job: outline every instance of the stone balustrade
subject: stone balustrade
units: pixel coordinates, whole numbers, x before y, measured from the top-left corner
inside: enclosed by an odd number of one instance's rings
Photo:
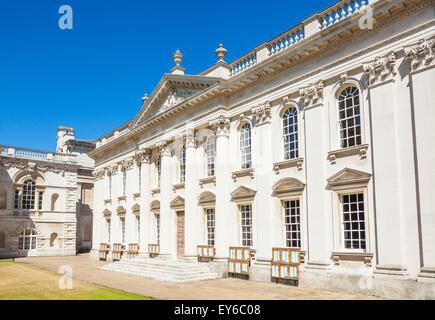
[[[364,9],[368,4],[369,0],[342,0],[333,5],[327,9],[318,14],[319,18],[319,22],[322,30],[326,29],[331,26],[340,22],[354,14]]]
[[[317,13],[306,19],[301,23],[278,36],[273,39],[262,44],[250,52],[230,63],[231,73],[231,77],[235,76],[241,73],[255,65],[287,49],[298,45],[303,40],[311,37],[318,32],[322,31],[358,13],[365,12],[365,9],[369,3],[369,0],[341,0],[319,13]],[[374,3],[379,0],[370,0],[370,3]],[[266,53],[262,54],[264,49]]]
[[[11,155],[22,158],[40,160],[44,160],[67,161],[74,162],[77,156],[73,154],[68,154],[51,152],[31,149],[14,147],[10,146],[0,145],[0,154],[6,154]]]

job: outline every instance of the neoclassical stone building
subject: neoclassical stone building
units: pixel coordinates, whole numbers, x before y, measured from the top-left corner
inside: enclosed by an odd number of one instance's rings
[[[95,161],[95,178],[93,240],[93,256],[98,257],[98,243],[140,243],[140,254],[148,254],[148,244],[160,244],[160,255],[172,258],[195,259],[197,245],[212,245],[216,248],[215,268],[225,275],[230,246],[251,246],[254,258],[251,268],[251,279],[270,282],[270,265],[273,247],[296,247],[302,250],[300,285],[398,297],[435,297],[435,132],[432,128],[435,121],[434,0],[399,0],[357,1],[343,0],[306,19],[295,27],[262,44],[231,63],[224,62],[226,50],[221,44],[216,51],[218,62],[197,75],[187,75],[181,64],[183,56],[178,50],[173,56],[175,64],[170,74],[165,74],[151,94],[142,98],[143,105],[133,119],[97,140],[96,149],[88,153]]]
[[[57,152],[50,152],[7,146],[0,146],[0,258],[7,258],[23,256],[38,256],[75,255],[78,251],[91,249],[92,243],[92,233],[93,171],[94,161],[85,155],[96,146],[94,142],[74,139],[74,128],[59,127],[58,132]]]

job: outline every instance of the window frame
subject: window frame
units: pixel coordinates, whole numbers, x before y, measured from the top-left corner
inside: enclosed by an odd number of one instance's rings
[[[33,210],[35,209],[36,199],[36,182],[32,179],[26,179],[23,183],[23,187],[21,201],[21,208],[24,210]],[[29,191],[28,188],[29,182],[31,182],[30,195],[31,196],[28,195]]]
[[[216,171],[215,173],[216,147],[216,139],[214,135],[211,136],[206,139],[206,159],[207,173],[207,177],[211,177],[215,176]],[[213,141],[213,143],[209,142]]]
[[[180,183],[185,183],[186,173],[186,150],[185,146],[183,146],[180,148],[179,157],[180,161],[179,162],[179,172],[180,176],[179,177]]]
[[[287,248],[298,248],[302,250],[303,243],[302,240],[302,232],[303,228],[302,219],[302,198],[298,196],[293,196],[295,197],[283,198],[285,199],[280,199],[282,211],[282,215],[284,239],[284,247]],[[298,209],[299,211],[299,242],[299,247],[288,246],[287,244],[288,238],[287,240],[286,217],[286,211],[285,202],[291,202],[294,201],[298,201],[299,203]]]
[[[240,124],[240,128],[238,132],[239,134],[239,142],[240,162],[241,170],[246,170],[251,169],[253,168],[252,153],[252,126],[250,122],[245,121]],[[249,135],[248,138],[244,132],[248,130],[247,129],[243,129],[247,126],[249,126]],[[243,142],[245,141],[249,141],[249,145],[245,145]],[[246,158],[250,158],[247,162]]]
[[[38,237],[36,230],[33,228],[26,228],[20,233],[18,241],[18,250],[21,251],[32,251],[37,250],[38,246],[38,241],[37,237]],[[29,247],[27,248],[26,249],[28,243]],[[26,240],[29,239],[28,241]]]
[[[298,110],[296,106],[291,105],[283,110],[281,113],[280,122],[281,120],[281,129],[283,148],[283,157],[284,161],[298,159],[300,154],[300,147],[299,143],[300,139],[300,133],[299,114]],[[293,118],[296,118],[296,123],[292,125],[296,127],[296,131],[286,134],[285,131],[286,127],[284,122],[285,120],[285,115],[291,110],[295,110]],[[291,157],[292,148],[291,150],[289,146],[289,152],[286,151],[286,144],[291,145],[291,141],[287,142],[286,137],[296,135],[296,138],[293,143],[296,143],[296,148],[292,150],[295,152],[295,156]],[[293,117],[289,114],[289,118]],[[287,127],[291,127],[288,124]],[[288,158],[287,156],[288,153]]]
[[[206,229],[207,245],[211,246],[215,246],[216,242],[216,208],[214,207],[208,207],[204,209],[206,224]],[[213,212],[211,215],[213,215],[213,220],[210,220],[209,219],[209,210],[213,210]],[[213,221],[213,225],[210,226],[209,221]],[[210,237],[211,233],[214,236]],[[212,232],[210,232],[210,229],[212,229]]]
[[[335,98],[336,114],[337,134],[338,144],[338,149],[344,149],[353,148],[364,145],[363,124],[363,93],[360,86],[354,83],[347,83],[339,88],[336,92]],[[355,114],[351,117],[345,116],[344,120],[341,120],[340,113],[347,110],[346,105],[344,110],[340,110],[340,97],[344,92],[350,88],[354,88],[358,91],[358,95],[359,105],[358,103],[359,111],[359,124],[357,127],[355,124]],[[347,123],[346,130],[341,128],[341,122],[350,120],[352,118],[354,125],[354,135],[355,143],[353,146],[349,146],[348,130],[350,129]],[[346,134],[346,139],[347,145],[345,148],[343,144],[342,131],[344,130],[345,130]],[[355,131],[359,125],[359,135],[360,143],[357,143],[357,136]],[[352,107],[354,112],[355,106],[353,103]],[[344,100],[345,105],[347,100]]]
[[[251,203],[238,203],[238,208],[240,216],[240,240],[241,246],[246,247],[254,248],[254,233],[253,204]],[[244,226],[247,227],[249,225],[243,225],[243,220],[246,219],[244,220],[248,219],[243,217],[243,212],[242,207],[247,207],[249,206],[250,208],[250,231],[248,232],[244,232],[243,229]],[[249,242],[244,242],[245,241],[244,236],[244,234],[249,234],[250,232],[251,238],[245,238],[247,239],[245,240]],[[245,245],[245,243],[249,243],[250,240],[251,244],[252,245]]]

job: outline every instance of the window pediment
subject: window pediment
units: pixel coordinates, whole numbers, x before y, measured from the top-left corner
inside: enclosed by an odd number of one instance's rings
[[[285,178],[278,180],[272,187],[273,192],[273,196],[280,197],[291,195],[301,194],[305,188],[305,184],[298,180],[299,179],[291,178]]]
[[[231,200],[237,202],[239,202],[253,200],[255,196],[257,191],[255,191],[244,186],[241,186],[239,187],[231,193]]]
[[[206,191],[201,194],[198,199],[198,205],[203,206],[212,205],[214,206],[216,202],[216,198],[214,194],[212,192]]]
[[[126,212],[125,208],[121,206],[119,206],[116,211],[117,211],[117,214],[122,217],[123,216],[125,216]]]
[[[140,213],[140,206],[138,204],[134,204],[132,208],[132,211],[135,215],[139,215]]]
[[[110,211],[107,209],[106,208],[103,212],[103,214],[106,219],[110,219],[111,215],[111,211]]]
[[[151,211],[159,211],[160,209],[160,202],[157,200],[155,200],[151,202]]]
[[[332,176],[327,180],[329,186],[333,189],[339,188],[343,186],[356,185],[366,185],[369,181],[372,175],[368,173],[348,168],[345,168],[340,171]]]
[[[170,202],[170,204],[171,208],[176,210],[178,209],[182,209],[184,210],[185,203],[185,199],[179,196],[178,196]]]

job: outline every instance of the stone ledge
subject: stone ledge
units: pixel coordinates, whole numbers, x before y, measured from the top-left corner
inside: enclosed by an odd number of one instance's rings
[[[373,253],[355,252],[331,252],[331,257],[335,265],[340,265],[341,261],[345,260],[346,261],[363,261],[365,265],[370,266],[372,265],[372,260],[374,255]]]
[[[373,273],[376,275],[386,275],[399,276],[403,277],[409,275],[409,272],[407,271],[407,267],[403,265],[376,265],[376,267]]]
[[[328,159],[330,162],[330,164],[335,164],[337,158],[345,157],[354,155],[358,154],[360,159],[360,160],[365,159],[366,159],[367,155],[367,151],[369,146],[368,144],[363,144],[365,145],[360,145],[352,147],[341,149],[336,150],[328,152]]]
[[[292,159],[275,163],[273,165],[273,169],[277,175],[278,174],[280,173],[280,170],[291,167],[296,166],[298,170],[302,170],[303,166],[304,159],[302,158],[294,158],[296,159]]]
[[[213,176],[209,177],[203,178],[199,180],[199,185],[202,189],[203,185],[207,184],[211,184],[212,182],[216,187],[216,176]]]
[[[160,188],[154,188],[156,189],[152,189],[151,192],[152,195],[159,194],[160,192]]]
[[[180,183],[179,184],[175,184],[174,183],[173,188],[174,193],[175,191],[181,189],[185,189],[185,183]]]
[[[238,171],[232,172],[232,178],[234,182],[237,182],[237,179],[244,176],[250,176],[251,179],[255,179],[254,178],[255,169],[253,168],[248,168],[250,169],[246,169]]]
[[[422,267],[420,270],[420,274],[419,272],[418,277],[429,278],[434,278],[435,280],[435,267]]]

